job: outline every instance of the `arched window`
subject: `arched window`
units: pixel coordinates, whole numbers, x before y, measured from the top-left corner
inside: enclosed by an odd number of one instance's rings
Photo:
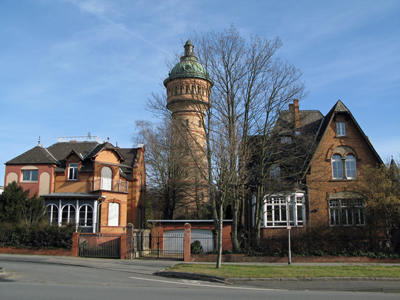
[[[93,208],[89,205],[84,205],[80,207],[79,214],[79,226],[93,226]]]
[[[343,166],[342,157],[339,155],[333,155],[331,161],[332,159],[332,167],[333,175],[333,179],[343,179]]]
[[[65,205],[62,209],[62,225],[70,224],[74,224],[75,222],[75,208],[73,205],[69,204],[67,205]]]
[[[104,190],[111,190],[112,188],[112,172],[111,168],[107,167],[103,167],[101,170],[101,189]]]
[[[338,154],[334,154],[331,159],[332,163],[332,173],[333,179],[353,179],[357,178],[356,163],[356,159],[354,155],[350,154],[349,154],[344,157]]]
[[[58,224],[58,208],[55,204],[51,204],[46,207],[46,209],[47,215],[49,219],[50,224]]]
[[[108,210],[108,226],[119,226],[119,211],[120,207],[119,203],[109,203]]]
[[[346,155],[345,161],[346,177],[348,179],[353,179],[357,178],[356,165],[356,160],[354,156],[352,155]]]
[[[177,86],[175,86],[174,91],[174,95],[177,95],[178,94],[178,90]]]
[[[189,93],[189,86],[187,84],[186,89],[186,93]]]
[[[183,92],[183,86],[181,84],[180,89],[180,94],[184,93]]]
[[[200,94],[200,89],[201,89],[199,85],[197,88],[197,94]]]

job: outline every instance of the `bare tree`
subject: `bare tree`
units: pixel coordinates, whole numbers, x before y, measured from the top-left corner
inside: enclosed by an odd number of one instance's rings
[[[162,123],[155,124],[145,121],[137,121],[136,124],[138,131],[137,140],[145,143],[147,154],[145,158],[148,175],[147,174],[149,188],[148,199],[151,203],[155,214],[163,219],[181,219],[188,216],[187,205],[188,207],[188,193],[189,187],[197,189],[197,185],[191,180],[188,182],[190,166],[184,163],[183,154],[181,151],[175,151],[175,147],[181,148],[183,146],[177,144],[177,142],[172,140],[171,120],[165,118]],[[199,206],[198,199],[193,198],[194,205]],[[196,215],[197,219],[202,216]]]
[[[205,133],[205,147],[196,144],[197,154],[191,153],[194,161],[206,158],[206,169],[201,163],[197,164],[201,170],[201,180],[207,182],[209,194],[206,205],[211,205],[215,228],[218,229],[218,256],[217,267],[221,266],[223,217],[223,207],[231,204],[233,221],[232,230],[232,244],[235,251],[240,251],[240,238],[244,225],[244,212],[250,177],[248,161],[258,155],[262,158],[258,163],[259,181],[256,191],[258,210],[260,211],[265,189],[262,185],[267,173],[268,158],[271,154],[269,142],[273,141],[273,127],[282,109],[295,98],[300,100],[305,97],[304,84],[300,82],[301,72],[290,64],[274,57],[282,45],[279,37],[273,40],[257,37],[251,37],[248,43],[232,25],[227,31],[202,34],[194,33],[191,39],[194,43],[199,61],[209,73],[214,85],[212,89],[207,91],[210,96],[207,114],[198,116]],[[148,107],[155,115],[170,118],[171,114],[166,107],[166,96],[154,94],[148,103]],[[253,136],[263,137],[255,148]],[[183,134],[185,139],[191,139],[191,134]],[[194,138],[187,143],[197,143]],[[194,98],[199,96],[192,92]],[[200,100],[198,105],[203,105]]]
[[[304,84],[300,82],[301,72],[290,64],[274,57],[277,51],[282,45],[279,38],[272,40],[255,37],[250,37],[250,42],[246,42],[232,25],[228,30],[220,33],[213,32],[206,34],[194,34],[192,39],[196,45],[200,63],[207,68],[214,83],[210,98],[212,119],[209,136],[211,149],[216,140],[213,136],[213,128],[218,128],[218,138],[219,145],[225,145],[224,157],[215,158],[214,164],[224,166],[229,176],[222,176],[214,182],[228,181],[219,185],[226,190],[215,193],[224,196],[231,203],[233,220],[232,231],[232,242],[234,250],[238,251],[240,247],[240,231],[244,228],[243,223],[246,191],[249,175],[246,161],[254,156],[254,150],[264,160],[259,162],[259,168],[265,172],[266,161],[269,151],[269,144],[272,140],[272,130],[279,115],[284,106],[294,99],[301,99],[305,97]],[[265,188],[259,187],[257,191],[258,206],[257,211],[261,211],[261,204]],[[262,142],[256,148],[250,141],[252,136],[262,136]],[[227,166],[223,163],[219,164],[215,161],[228,159]],[[265,175],[261,174],[260,179],[265,179]],[[223,144],[220,139],[226,140]]]

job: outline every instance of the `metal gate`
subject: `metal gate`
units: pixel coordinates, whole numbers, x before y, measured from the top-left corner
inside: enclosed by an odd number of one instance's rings
[[[160,259],[179,260],[183,260],[184,249],[183,238],[183,234],[170,234],[158,235],[148,234],[150,235],[140,237],[140,242],[137,238],[136,242],[138,257],[144,259]]]
[[[121,235],[115,235],[93,234],[81,234],[79,237],[79,256],[82,257],[110,258],[120,258],[121,252],[120,254],[121,239]]]

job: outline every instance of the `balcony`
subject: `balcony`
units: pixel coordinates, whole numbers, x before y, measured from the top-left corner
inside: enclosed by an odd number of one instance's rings
[[[101,190],[104,191],[122,192],[127,193],[129,192],[129,182],[120,180],[112,180],[105,178],[101,178],[103,179],[97,179],[93,181],[92,190],[93,191]]]

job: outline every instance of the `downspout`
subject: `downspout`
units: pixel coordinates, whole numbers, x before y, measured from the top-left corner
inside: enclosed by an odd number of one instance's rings
[[[104,202],[105,204],[106,196],[101,196],[98,198],[102,198],[103,200],[103,201],[98,203],[97,206],[97,224],[96,233],[100,233],[100,220],[101,222],[100,215],[100,207]]]

